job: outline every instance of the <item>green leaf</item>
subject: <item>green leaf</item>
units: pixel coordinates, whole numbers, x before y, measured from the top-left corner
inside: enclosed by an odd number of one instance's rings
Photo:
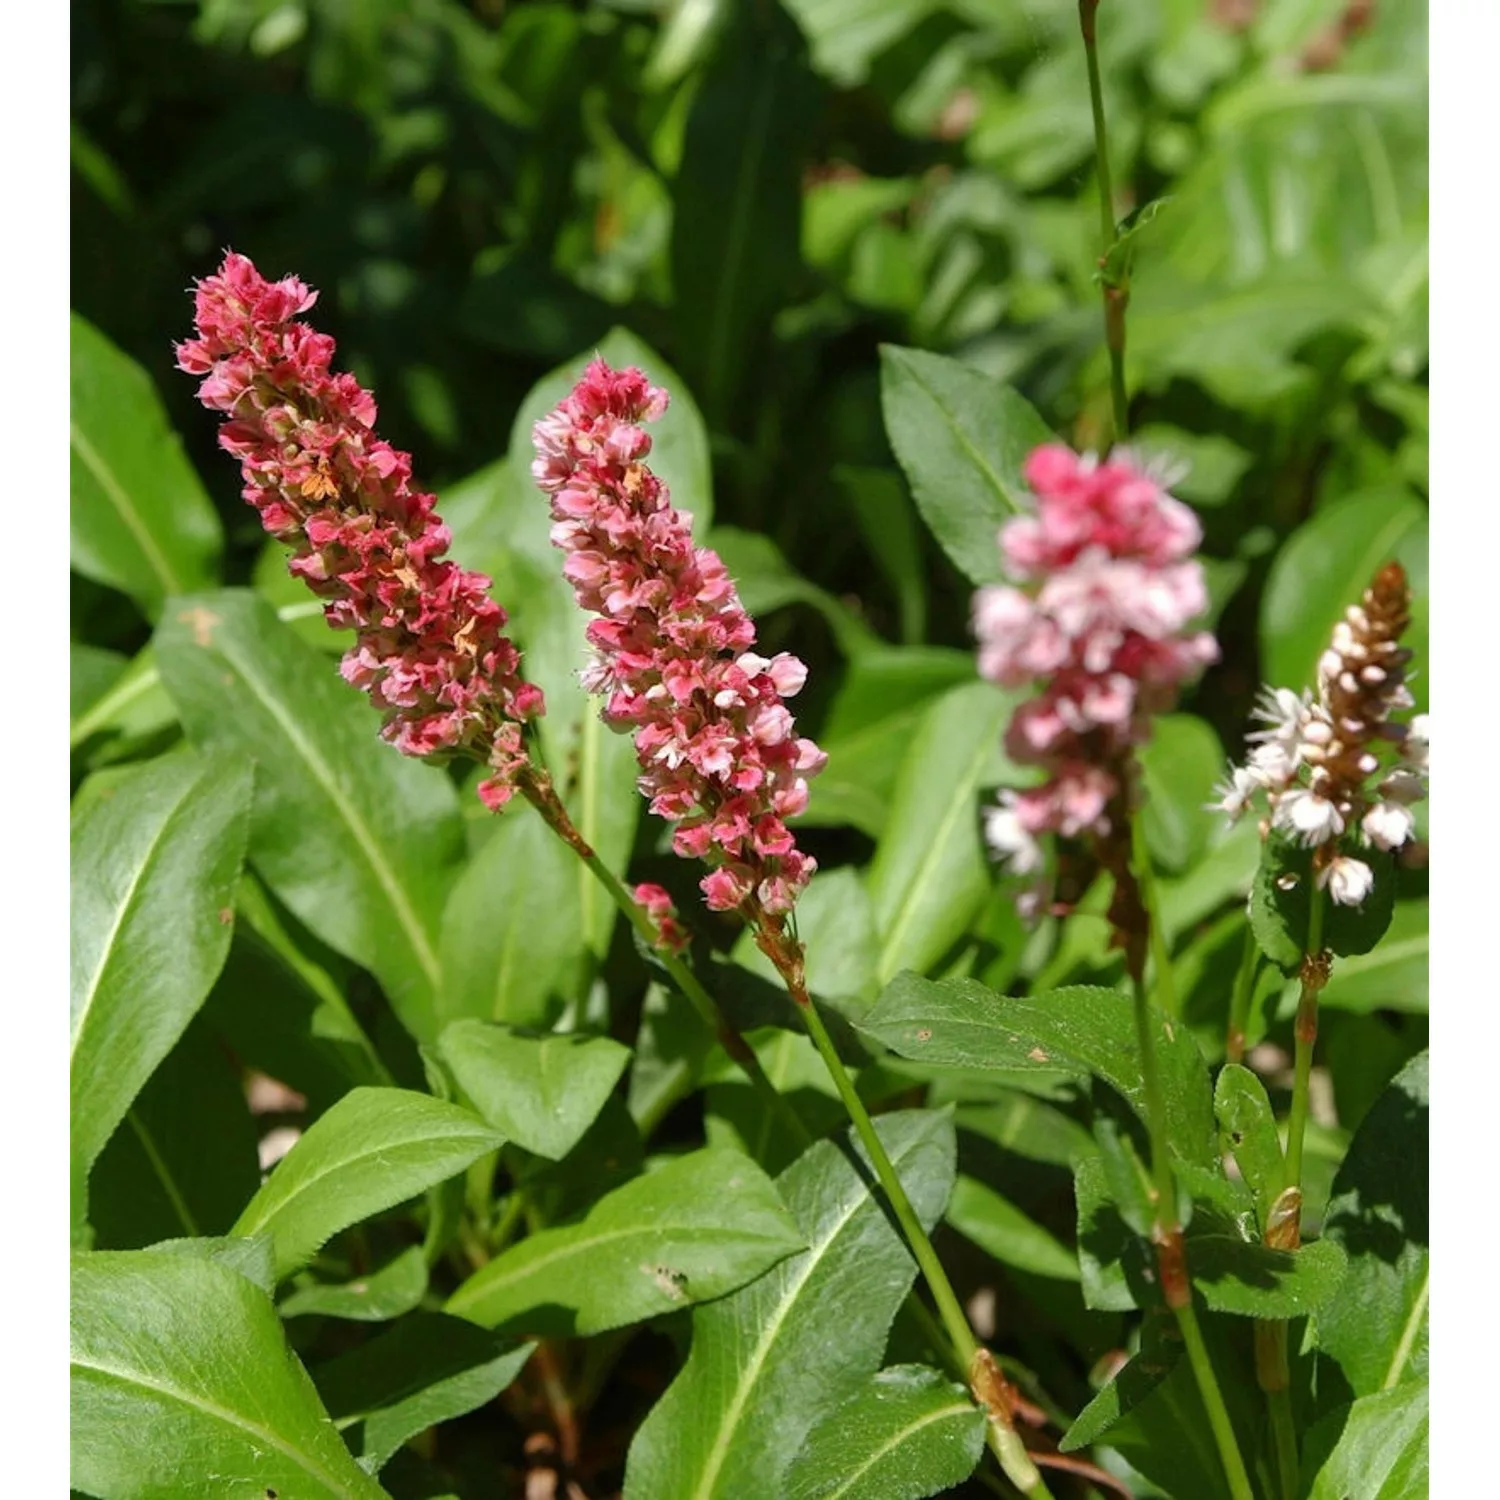
[[[1173,1315],[1162,1306],[1152,1306],[1147,1309],[1142,1327],[1141,1348],[1096,1394],[1078,1415],[1059,1441],[1059,1450],[1068,1453],[1092,1445],[1136,1406],[1169,1375],[1182,1355],[1182,1343]]]
[[[176,722],[176,711],[162,686],[152,650],[148,645],[130,660],[106,692],[91,701],[83,711],[75,713],[70,728],[70,750],[77,752],[88,746],[85,758],[94,765],[106,760],[123,759],[169,734]],[[88,743],[97,736],[102,738],[104,752]]]
[[[1264,842],[1251,896],[1250,921],[1261,951],[1288,974],[1298,972],[1310,937],[1311,897],[1313,890],[1312,850],[1275,830]],[[1359,907],[1341,906],[1322,894],[1322,946],[1336,955],[1361,955],[1375,950],[1388,928],[1394,909],[1396,881],[1393,857],[1380,849],[1359,847],[1357,856],[1374,871],[1374,887]]]
[[[149,618],[156,618],[166,597],[213,585],[217,578],[224,537],[219,519],[169,422],[149,374],[77,313],[71,314],[71,529],[70,564],[76,572],[129,594]]]
[[[915,1364],[883,1369],[810,1431],[790,1469],[784,1494],[787,1500],[922,1500],[962,1483],[974,1470],[984,1446],[985,1418],[964,1388],[932,1369]]]
[[[1190,1233],[1187,1238],[1188,1264],[1194,1286],[1211,1310],[1240,1316],[1289,1320],[1308,1314],[1327,1304],[1337,1291],[1347,1271],[1347,1258],[1337,1243],[1325,1239],[1308,1244],[1295,1252],[1279,1251],[1229,1235]]]
[[[1317,1315],[1317,1335],[1320,1351],[1337,1362],[1354,1396],[1363,1397],[1425,1375],[1428,1364],[1429,1239],[1428,1174],[1428,1058],[1425,1051],[1406,1066],[1365,1116],[1336,1175],[1324,1225],[1324,1238],[1343,1247],[1349,1258],[1349,1271],[1338,1296]]]
[[[1324,507],[1292,534],[1278,551],[1268,574],[1260,608],[1260,647],[1263,672],[1268,683],[1299,690],[1316,682],[1316,662],[1328,645],[1332,629],[1348,607],[1358,604],[1378,569],[1394,559],[1405,565],[1414,593],[1413,624],[1401,642],[1415,651],[1419,667],[1427,663],[1427,508],[1405,489],[1394,486],[1348,495]],[[1425,676],[1413,677],[1412,690],[1420,705],[1425,702]]]
[[[113,1500],[200,1494],[209,1475],[220,1493],[262,1496],[269,1490],[300,1500],[380,1500],[384,1492],[357,1464],[340,1440],[304,1370],[287,1347],[270,1299],[235,1270],[194,1255],[141,1251],[77,1255],[71,1266],[71,1486]]]
[[[174,1046],[202,1003],[225,959],[231,936],[234,894],[244,855],[252,785],[251,766],[232,756],[210,762],[180,753],[128,771],[96,777],[91,794],[76,805],[71,832],[70,1113],[74,1171],[81,1182],[151,1074]]]
[[[318,1391],[365,1468],[378,1473],[403,1444],[426,1429],[480,1408],[512,1383],[533,1352],[535,1344],[516,1346],[508,1340],[444,1314],[424,1312],[406,1318],[377,1338],[313,1370]]]
[[[901,641],[905,644],[920,644],[926,634],[927,590],[922,542],[912,502],[900,475],[889,469],[840,465],[832,473],[852,508],[865,543],[893,589],[898,605]]]
[[[1052,440],[1052,434],[1037,413],[1017,392],[958,360],[920,350],[881,345],[881,399],[887,433],[924,520],[959,571],[973,584],[995,583],[1003,577],[997,535],[1004,522],[1033,505],[1022,472],[1025,458],[1034,447]]]
[[[527,1150],[554,1160],[565,1157],[592,1123],[630,1060],[630,1049],[606,1037],[572,1034],[538,1037],[521,1035],[509,1028],[472,1020],[459,1020],[444,1028],[438,1049],[478,1112],[509,1140]]]
[[[945,1218],[949,1224],[999,1262],[1034,1274],[1075,1282],[1080,1278],[1075,1255],[1044,1229],[988,1185],[972,1177],[959,1174]]]
[[[876,974],[884,981],[906,968],[924,970],[936,963],[967,930],[992,886],[980,830],[980,789],[1007,775],[1008,764],[1001,747],[1002,730],[1014,706],[1012,698],[987,683],[975,682],[949,692],[928,710],[909,746],[891,800],[890,811],[869,872],[868,887],[881,939]]]
[[[935,0],[786,0],[786,6],[808,38],[815,68],[841,89],[851,89],[866,82],[875,59],[912,31],[935,7]]]
[[[274,1295],[275,1288],[274,1247],[269,1235],[260,1234],[250,1237],[182,1237],[165,1239],[147,1247],[153,1253],[197,1256],[228,1268],[244,1277],[268,1296]]]
[[[1081,985],[1024,997],[1001,996],[975,981],[960,978],[933,982],[907,972],[896,976],[858,1027],[902,1057],[938,1066],[987,1070],[1062,1070],[1094,1075],[1114,1087],[1144,1121],[1145,1104],[1131,999],[1121,992]],[[1210,1168],[1219,1159],[1207,1073],[1197,1047],[1186,1029],[1156,1013],[1157,1053],[1169,1136],[1175,1155]]]
[[[378,1322],[398,1318],[418,1305],[428,1287],[428,1267],[422,1246],[410,1246],[378,1270],[341,1285],[310,1284],[295,1289],[280,1302],[277,1309],[283,1319],[308,1315],[320,1315],[355,1321]]]
[[[1428,902],[1424,899],[1396,902],[1390,925],[1382,941],[1368,954],[1347,957],[1334,965],[1328,982],[1319,997],[1319,1006],[1366,1014],[1379,1009],[1425,1014],[1428,1008],[1430,952]]]
[[[1315,1476],[1304,1494],[1307,1500],[1408,1500],[1429,1494],[1429,1387],[1425,1376],[1391,1389],[1363,1396],[1315,1424],[1306,1434],[1303,1473]]]
[[[440,956],[445,985],[436,1003],[440,1018],[472,1017],[518,1025],[545,1026],[554,1022],[577,990],[586,940],[577,857],[527,804],[508,809],[456,882],[443,914]]]
[[[1227,1064],[1220,1072],[1215,1088],[1215,1109],[1224,1149],[1233,1155],[1240,1174],[1254,1196],[1261,1233],[1266,1229],[1271,1209],[1285,1185],[1285,1162],[1269,1098],[1259,1077],[1239,1064]]]
[[[727,1294],[803,1247],[805,1241],[770,1180],[749,1158],[736,1151],[709,1148],[682,1157],[605,1195],[578,1223],[532,1235],[487,1264],[453,1293],[446,1310],[485,1326],[551,1335],[589,1335]]]
[[[874,649],[851,660],[819,742],[829,755],[827,767],[812,781],[810,807],[800,820],[800,826],[853,826],[877,840],[883,832],[899,776],[913,737],[931,703],[948,690],[974,681],[975,669],[972,653],[933,647],[914,647],[900,650]]]
[[[789,300],[800,266],[802,168],[820,91],[806,64],[802,35],[777,4],[737,7],[720,34],[711,62],[699,79],[686,124],[680,163],[674,183],[670,263],[680,350],[690,358],[685,372],[714,422],[725,423],[754,365],[775,313]]]
[[[403,1023],[421,1041],[436,1039],[435,997],[442,986],[437,941],[441,909],[464,845],[456,794],[441,770],[406,759],[378,739],[378,719],[360,695],[343,683],[327,659],[298,640],[264,601],[245,591],[230,590],[176,601],[157,631],[155,646],[163,678],[191,739],[209,753],[237,752],[254,756],[259,769],[249,857],[276,894],[318,937],[376,974]]]
[[[216,1235],[226,1231],[260,1183],[256,1125],[247,1106],[241,1072],[199,1013],[145,1085],[94,1166],[89,1185],[89,1215],[98,1249],[135,1249],[172,1237]]]
[[[1141,749],[1139,758],[1146,795],[1143,814],[1148,845],[1157,865],[1175,874],[1191,866],[1205,852],[1213,825],[1204,810],[1222,769],[1223,753],[1218,736],[1203,720],[1183,713],[1160,716],[1154,721],[1151,740]]]
[[[1074,1186],[1078,1226],[1077,1239],[1081,1289],[1085,1306],[1096,1311],[1127,1311],[1137,1307],[1152,1308],[1159,1300],[1152,1286],[1154,1274],[1146,1244],[1140,1232],[1128,1224],[1101,1153],[1078,1158],[1074,1166]],[[1131,1218],[1138,1218],[1134,1201],[1127,1204]]]
[[[860,1390],[879,1366],[890,1324],[917,1271],[881,1197],[873,1190],[869,1162],[832,1142],[818,1142],[780,1175],[777,1184],[809,1247],[734,1294],[694,1310],[692,1347],[683,1369],[637,1432],[626,1461],[626,1500],[669,1495],[702,1500],[742,1494],[746,1475],[754,1475],[758,1493],[780,1494],[793,1456],[808,1432]],[[923,1225],[930,1229],[943,1211],[954,1177],[954,1136],[946,1114],[916,1111],[882,1115],[874,1124]]]
[[[486,1152],[499,1148],[504,1139],[467,1111],[422,1094],[393,1088],[358,1088],[350,1093],[303,1133],[245,1209],[231,1232],[242,1236],[268,1230],[275,1240],[278,1275],[283,1278],[307,1262],[334,1233],[411,1197],[457,1173]]]

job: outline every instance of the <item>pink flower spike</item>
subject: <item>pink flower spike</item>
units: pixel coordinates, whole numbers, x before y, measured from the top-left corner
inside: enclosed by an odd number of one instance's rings
[[[1207,604],[1201,567],[1192,555],[1202,535],[1193,512],[1165,492],[1160,480],[1121,449],[1102,462],[1051,442],[1031,452],[1024,471],[1037,499],[1036,512],[1010,520],[999,535],[1000,550],[1012,582],[980,589],[972,613],[981,675],[1009,688],[1040,679],[1039,693],[1017,709],[1004,739],[1011,759],[1046,771],[1044,783],[1019,794],[1007,792],[985,820],[992,849],[1015,874],[1033,875],[1043,866],[1037,836],[1047,833],[1093,838],[1107,867],[1126,869],[1125,809],[1135,748],[1149,738],[1151,716],[1171,708],[1180,685],[1218,655],[1212,636],[1186,628]],[[1226,810],[1243,806],[1245,789],[1238,780],[1219,790]]]
[[[798,736],[785,700],[803,687],[807,668],[787,653],[768,659],[753,652],[757,633],[718,554],[693,544],[690,516],[673,508],[667,488],[645,463],[653,444],[642,426],[664,413],[669,396],[637,369],[614,370],[596,358],[566,400],[534,426],[533,477],[551,501],[553,543],[568,555],[563,569],[581,607],[595,615],[586,633],[596,658],[581,676],[585,687],[604,696],[603,720],[615,730],[633,733],[641,774],[638,785],[656,813],[678,824],[672,844],[679,856],[704,858],[714,867],[700,884],[710,909],[788,913],[816,867],[782,822],[807,806],[807,782],[826,760],[814,743]]]
[[[228,252],[218,272],[197,284],[196,337],[177,345],[178,367],[203,378],[198,391],[202,403],[227,415],[219,445],[241,461],[245,499],[258,509],[267,532],[291,548],[288,568],[322,599],[329,624],[357,632],[340,670],[384,712],[383,736],[409,756],[473,753],[495,773],[478,789],[482,801],[496,811],[508,800],[527,761],[520,726],[544,712],[542,692],[519,676],[520,654],[502,631],[508,616],[488,595],[490,580],[442,559],[451,537],[435,512],[435,498],[410,487],[411,458],[373,435],[376,401],[348,374],[333,374],[334,341],[296,319],[318,296],[295,276],[269,283],[243,255]]]

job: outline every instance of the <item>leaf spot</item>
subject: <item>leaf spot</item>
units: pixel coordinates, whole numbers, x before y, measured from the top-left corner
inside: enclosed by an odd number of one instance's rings
[[[638,1269],[653,1280],[664,1296],[673,1301],[686,1301],[687,1273],[667,1266],[644,1263]]]
[[[232,923],[234,916],[234,911],[232,907],[227,906],[219,909],[217,916],[219,923],[226,926]]]
[[[1031,1049],[1027,1054],[1030,1060],[1039,1063],[1045,1063],[1050,1060],[1049,1056],[1039,1045]]]
[[[917,1030],[914,1034],[914,1040],[918,1042],[925,1042],[930,1040],[933,1034],[931,1029],[923,1027]]]
[[[179,622],[189,625],[192,630],[195,642],[200,648],[209,648],[213,643],[213,627],[220,622],[220,618],[201,605],[182,613],[178,617]]]

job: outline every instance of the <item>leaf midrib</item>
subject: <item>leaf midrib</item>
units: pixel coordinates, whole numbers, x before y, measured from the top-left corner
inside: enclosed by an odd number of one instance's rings
[[[166,835],[188,798],[202,781],[201,771],[183,789],[179,798],[169,809],[143,851],[142,856],[120,901],[101,948],[99,960],[89,981],[86,994],[73,1026],[70,1050],[70,1075],[88,1019],[114,952],[118,937],[128,915],[134,907],[147,873]]]
[[[692,1500],[711,1500],[713,1487],[727,1457],[734,1429],[784,1324],[803,1287],[821,1265],[833,1243],[872,1195],[862,1178],[858,1185],[863,1189],[833,1224],[822,1242],[808,1248],[806,1266],[787,1287],[774,1314],[765,1325],[737,1384],[734,1397],[720,1424]],[[892,1164],[898,1167],[924,1140],[920,1137],[892,1155]]]
[[[163,586],[163,594],[182,593],[183,585],[133,505],[114,473],[75,422],[70,419],[70,442],[106,496],[111,502],[135,540],[147,562]]]
[[[393,868],[389,865],[366,823],[339,788],[330,767],[245,662],[220,648],[220,656],[232,667],[289,740],[348,827],[403,930],[429,984],[436,993],[440,987],[441,970],[438,956],[424,927],[410,903]]]
[[[861,1464],[849,1472],[838,1488],[825,1494],[821,1500],[837,1500],[851,1493],[853,1486],[887,1454],[928,1426],[976,1411],[968,1402],[955,1399],[951,1405],[925,1414],[894,1433],[881,1445],[869,1453]]]
[[[480,1130],[476,1125],[466,1137],[456,1129],[450,1133],[423,1135],[364,1149],[355,1154],[340,1157],[326,1165],[308,1172],[278,1200],[273,1199],[269,1191],[276,1183],[276,1173],[272,1174],[244,1211],[229,1233],[235,1236],[249,1236],[267,1229],[275,1217],[282,1214],[309,1190],[335,1173],[351,1170],[370,1160],[420,1147],[479,1144],[480,1154],[504,1143],[498,1132]],[[263,1196],[271,1205],[268,1211],[263,1205],[260,1211],[264,1216],[258,1222],[249,1216]],[[287,1274],[278,1268],[278,1276]]]
[[[263,1441],[290,1459],[306,1472],[327,1486],[331,1492],[351,1500],[362,1500],[359,1492],[347,1489],[316,1460],[283,1439],[271,1429],[198,1394],[175,1385],[149,1378],[142,1372],[122,1369],[75,1355],[70,1360],[71,1370],[90,1372],[164,1396]]]
[[[926,849],[905,889],[880,951],[879,976],[884,983],[892,977],[891,960],[912,921],[933,869],[943,856],[947,841],[994,750],[986,738],[978,742],[969,766],[955,788],[942,817],[927,844]]]
[[[584,1240],[571,1240],[520,1265],[518,1269],[504,1274],[497,1274],[476,1291],[466,1296],[461,1286],[445,1305],[448,1312],[458,1312],[461,1307],[471,1307],[499,1289],[511,1287],[568,1258],[634,1237],[656,1242],[665,1234],[673,1234],[685,1240],[695,1235],[706,1235],[722,1239],[724,1231],[721,1226],[699,1222],[662,1222],[658,1220],[646,1225],[638,1223],[594,1234]],[[778,1242],[769,1234],[752,1234],[742,1230],[734,1230],[736,1243],[749,1246],[753,1241],[773,1245]],[[701,1300],[689,1290],[689,1302]],[[799,1252],[788,1250],[788,1256]]]
[[[1416,1337],[1426,1313],[1429,1299],[1430,1268],[1424,1268],[1421,1289],[1409,1313],[1382,1384],[1381,1390],[1389,1390],[1399,1383],[1401,1375],[1409,1361]]]

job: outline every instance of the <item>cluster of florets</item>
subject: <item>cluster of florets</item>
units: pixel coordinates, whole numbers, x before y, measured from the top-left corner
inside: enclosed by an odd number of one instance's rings
[[[1403,723],[1392,716],[1415,706],[1404,677],[1411,654],[1398,641],[1409,620],[1409,592],[1403,569],[1394,563],[1381,570],[1359,604],[1347,609],[1319,662],[1317,693],[1265,688],[1255,714],[1266,727],[1247,736],[1251,747],[1245,765],[1232,767],[1212,807],[1236,819],[1263,793],[1269,810],[1268,826],[1315,850],[1316,881],[1338,905],[1360,905],[1373,887],[1374,873],[1366,862],[1340,849],[1340,841],[1352,833],[1368,846],[1391,852],[1411,842],[1416,829],[1412,806],[1426,795],[1428,772],[1427,716],[1422,713]],[[1382,757],[1382,746],[1395,755]]]
[[[519,655],[503,631],[507,615],[488,595],[489,579],[442,559],[451,535],[435,513],[435,497],[411,487],[411,458],[374,435],[376,401],[350,374],[331,372],[335,341],[297,319],[318,296],[295,276],[268,283],[245,256],[229,253],[218,273],[199,283],[196,294],[197,338],[177,345],[179,367],[203,378],[198,392],[202,403],[227,415],[218,440],[242,465],[245,498],[257,509],[267,532],[292,549],[288,567],[322,599],[329,624],[357,631],[357,641],[343,658],[342,673],[384,712],[383,736],[413,757],[464,751],[487,762],[495,774],[480,786],[486,804],[497,808],[513,794],[515,774],[525,762],[520,726],[543,711],[542,692],[519,676]]]
[[[1009,576],[1026,587],[991,585],[976,593],[973,614],[981,674],[1008,688],[1043,678],[1043,690],[1017,710],[1006,733],[1006,750],[1014,762],[1042,767],[1048,774],[1042,785],[1023,791],[1005,791],[985,818],[989,843],[1015,873],[1031,874],[1043,868],[1040,834],[1108,836],[1119,820],[1126,768],[1135,747],[1149,738],[1149,717],[1171,707],[1181,684],[1218,655],[1212,635],[1184,629],[1207,605],[1201,565],[1191,557],[1202,535],[1193,511],[1167,494],[1160,480],[1119,450],[1103,462],[1051,443],[1031,452],[1024,474],[1037,499],[1036,512],[1007,522],[998,540]]]
[[[669,892],[659,885],[652,883],[639,883],[632,890],[633,899],[645,912],[655,930],[655,946],[668,954],[679,955],[690,946],[690,936],[679,920],[679,914]]]
[[[633,732],[642,774],[639,784],[655,813],[676,823],[672,847],[681,856],[709,860],[715,867],[701,883],[710,909],[727,910],[756,905],[772,915],[788,912],[816,866],[797,846],[784,820],[802,812],[808,802],[808,780],[827,759],[811,740],[799,737],[783,700],[801,690],[807,670],[795,656],[754,654],[755,629],[718,554],[693,544],[690,516],[673,508],[667,489],[644,463],[652,441],[639,424],[661,416],[668,397],[635,368],[615,371],[596,358],[571,394],[535,427],[533,476],[551,500],[552,541],[567,554],[564,570],[582,607],[598,616],[586,630],[596,658],[581,677],[587,690],[605,695],[604,721],[618,730]]]

